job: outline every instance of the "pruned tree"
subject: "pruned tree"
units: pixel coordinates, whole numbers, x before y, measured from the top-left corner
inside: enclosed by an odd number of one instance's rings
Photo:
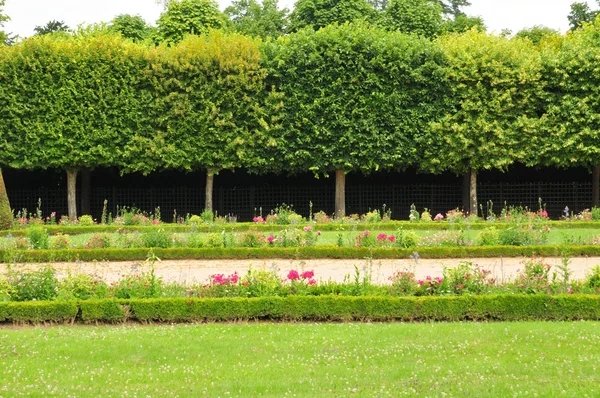
[[[109,30],[119,33],[122,37],[130,39],[136,42],[140,42],[152,38],[153,32],[154,31],[140,15],[120,14],[111,21],[109,25]]]
[[[170,43],[176,43],[180,41],[188,34],[198,35],[207,33],[210,28],[223,28],[228,22],[227,16],[220,11],[217,2],[213,0],[172,0],[168,4],[164,13],[162,13],[157,22],[157,37],[159,41]]]
[[[264,148],[275,146],[276,142],[270,135],[276,124],[270,106],[282,101],[277,95],[266,90],[264,81],[265,71],[261,64],[258,42],[251,38],[238,34],[226,34],[214,29],[202,36],[189,36],[173,47],[162,46],[152,51],[152,64],[147,76],[148,81],[147,96],[154,99],[151,112],[155,125],[144,134],[137,134],[127,149],[127,171],[136,171],[146,173],[161,169],[206,170],[206,194],[205,209],[213,210],[212,196],[214,176],[223,170],[245,167],[250,169],[263,167],[270,160],[260,155]]]
[[[420,140],[422,155],[421,168],[425,171],[434,173],[449,170],[459,174],[468,173],[470,198],[468,210],[473,214],[478,214],[477,183],[477,174],[479,170],[490,169],[507,170],[514,162],[524,161],[530,149],[530,141],[537,131],[539,103],[542,97],[541,60],[539,53],[530,41],[519,39],[511,40],[473,30],[463,34],[443,36],[439,41],[450,62],[451,70],[450,80],[452,85],[451,94],[456,103],[447,109],[447,115],[439,122],[433,122],[428,132]]]
[[[143,130],[146,126],[137,84],[144,62],[144,48],[114,35],[103,33],[89,36],[62,36],[48,35],[32,37],[12,47],[4,47],[0,61],[0,164],[22,169],[63,168],[67,174],[68,206],[70,219],[77,219],[76,181],[78,172],[83,168],[123,166],[123,151],[133,132]]]
[[[412,33],[432,38],[440,34],[443,25],[442,6],[435,0],[392,0],[383,14],[381,19],[380,24],[388,29],[405,33]]]
[[[426,129],[428,120],[435,120],[444,111],[447,91],[445,59],[437,46],[426,39],[374,27],[364,23],[348,23],[341,25],[332,25],[316,31],[304,30],[265,45],[266,60],[269,66],[268,82],[285,94],[285,111],[281,139],[285,144],[280,147],[286,171],[293,173],[311,171],[317,175],[335,173],[336,178],[335,217],[345,216],[345,174],[355,171],[369,173],[383,169],[400,169],[416,164],[418,157],[415,139]]]
[[[544,74],[547,81],[546,92],[547,97],[545,111],[541,121],[541,131],[531,146],[536,149],[530,152],[528,164],[533,165],[550,165],[563,168],[582,166],[592,169],[592,206],[600,206],[600,73],[598,73],[598,59],[600,59],[600,19],[596,19],[593,23],[584,23],[581,29],[577,29],[573,33],[549,42],[543,47]]]

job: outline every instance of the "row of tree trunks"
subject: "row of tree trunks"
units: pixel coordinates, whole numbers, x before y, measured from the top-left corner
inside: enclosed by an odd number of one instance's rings
[[[468,209],[470,214],[478,214],[477,185],[477,172],[472,169],[463,175],[462,194],[462,199],[463,209]],[[76,185],[79,169],[67,169],[68,211],[69,218],[73,220],[77,218],[77,208]],[[344,217],[346,213],[345,208],[345,172],[341,170],[336,170],[335,185],[335,217]],[[81,170],[82,195],[81,196],[81,208],[82,214],[90,214],[91,190],[91,174],[89,169],[85,168]],[[600,207],[600,166],[593,167],[592,180],[592,206],[596,207]],[[208,168],[206,176],[206,190],[205,209],[213,211],[214,170]],[[6,206],[10,211],[10,206],[0,169],[0,212],[5,211]]]

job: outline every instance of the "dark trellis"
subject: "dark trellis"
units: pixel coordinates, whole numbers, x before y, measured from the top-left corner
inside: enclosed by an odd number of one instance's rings
[[[334,190],[333,185],[307,186],[279,186],[216,187],[214,194],[215,209],[219,215],[236,215],[240,221],[247,221],[259,214],[265,215],[282,204],[293,206],[294,210],[306,217],[312,208],[313,212],[322,210],[329,214],[333,214]],[[347,213],[362,213],[385,206],[391,210],[393,219],[408,219],[410,205],[414,203],[419,211],[428,208],[433,214],[461,207],[461,184],[422,184],[380,185],[348,185],[346,195]],[[536,211],[538,207],[538,199],[542,198],[551,217],[558,218],[566,205],[573,211],[580,211],[591,206],[591,182],[542,182],[512,183],[481,183],[478,188],[478,199],[487,213],[489,201],[493,202],[493,211],[498,214],[504,205],[526,206]],[[91,198],[91,212],[96,219],[101,216],[104,200],[108,200],[108,211],[115,215],[118,206],[134,206],[149,213],[160,207],[163,219],[172,222],[174,210],[181,216],[201,213],[204,200],[204,187],[159,187],[153,188],[93,187]],[[53,211],[66,215],[66,188],[40,189],[14,188],[9,190],[11,205],[18,210],[26,207],[30,212],[35,210],[40,198],[45,217]]]

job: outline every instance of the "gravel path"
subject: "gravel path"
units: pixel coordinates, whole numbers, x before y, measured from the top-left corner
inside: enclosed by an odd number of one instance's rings
[[[342,281],[348,276],[353,280],[356,266],[362,272],[370,270],[374,282],[388,283],[388,277],[397,271],[407,269],[414,270],[418,279],[422,279],[429,275],[433,277],[442,275],[443,268],[456,266],[460,261],[470,261],[492,271],[493,275],[500,281],[512,278],[523,265],[523,258],[471,258],[469,259],[456,259],[436,260],[420,259],[417,264],[411,260],[373,260],[370,264],[366,259],[350,260],[308,260],[304,261],[276,260],[173,260],[157,262],[155,266],[155,273],[166,281],[189,282],[205,282],[212,274],[231,274],[237,271],[241,275],[245,274],[251,265],[254,268],[278,269],[281,276],[285,277],[290,269],[303,270],[315,270],[315,279]],[[108,281],[112,281],[126,274],[149,271],[149,263],[141,262],[96,262],[52,263],[59,277],[70,273],[85,273],[98,275]],[[569,267],[573,278],[583,279],[589,270],[600,263],[600,257],[572,258]],[[41,265],[31,264],[13,265],[13,269],[25,270],[37,268]],[[544,260],[556,270],[556,266],[561,264],[561,258],[547,258]],[[7,264],[0,264],[0,274],[7,274]]]

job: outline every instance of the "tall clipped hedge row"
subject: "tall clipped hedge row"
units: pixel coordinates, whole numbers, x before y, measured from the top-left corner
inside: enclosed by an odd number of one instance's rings
[[[476,211],[476,171],[491,168],[505,170],[516,162],[564,167],[583,165],[592,168],[600,165],[599,114],[597,59],[600,52],[600,20],[564,37],[552,37],[538,45],[521,38],[509,39],[475,31],[445,36],[435,41],[381,29],[362,22],[328,26],[315,32],[309,29],[263,43],[241,35],[212,30],[200,36],[189,36],[176,44],[148,47],[99,30],[80,34],[35,36],[10,47],[0,48],[0,165],[23,169],[63,168],[68,175],[69,215],[76,218],[75,180],[80,170],[114,166],[125,172],[150,172],[163,169],[206,170],[206,208],[211,208],[213,178],[222,169],[244,168],[257,173],[311,171],[317,174],[336,173],[336,215],[344,215],[344,175],[351,171],[369,172],[417,167],[425,172],[452,171],[471,175],[471,210]],[[594,190],[599,191],[600,168],[596,168]]]

